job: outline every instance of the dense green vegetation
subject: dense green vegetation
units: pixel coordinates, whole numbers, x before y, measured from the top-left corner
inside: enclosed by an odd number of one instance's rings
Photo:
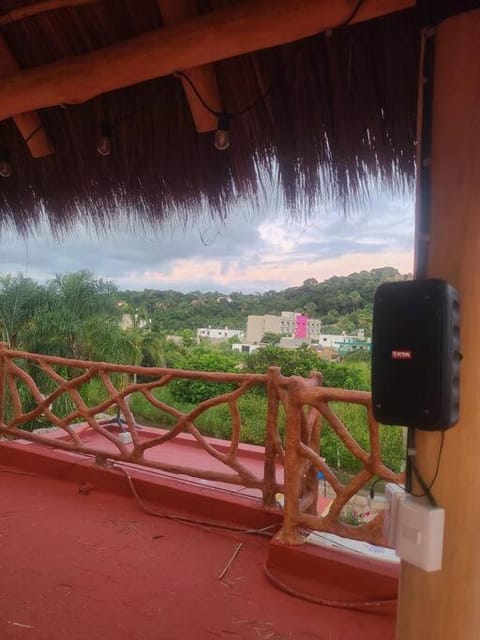
[[[267,408],[265,395],[256,391],[250,391],[239,399],[238,406],[242,420],[242,441],[259,445],[264,443]],[[361,466],[358,461],[343,444],[330,427],[325,424],[322,432],[320,453],[331,467],[354,473],[360,470]],[[367,451],[369,451],[369,437],[366,410],[360,406],[337,403],[333,403],[332,408],[337,416],[344,422],[353,438]],[[194,423],[204,434],[219,438],[227,439],[231,438],[231,418],[228,406],[223,404],[205,411]],[[382,457],[387,466],[397,471],[401,469],[404,458],[402,435],[400,428],[380,426],[380,436]],[[175,422],[174,418],[151,405],[142,394],[136,394],[132,400],[131,405],[138,420],[146,424],[165,427],[172,426]],[[197,406],[197,402],[190,402],[186,399],[180,399],[172,389],[167,387],[155,391],[154,395],[167,404],[187,413]],[[285,415],[280,411],[280,433],[284,437]],[[211,395],[216,395],[225,390],[210,387]]]
[[[156,329],[161,331],[176,332],[186,328],[193,329],[210,326],[244,329],[248,315],[278,314],[282,311],[303,311],[311,317],[321,319],[326,333],[352,332],[360,328],[365,329],[368,335],[371,328],[373,295],[376,288],[383,281],[403,278],[395,268],[384,267],[349,275],[345,277],[333,277],[323,282],[319,282],[314,278],[309,278],[299,287],[291,287],[279,292],[271,291],[261,294],[246,294],[234,292],[227,295],[218,292],[204,293],[197,291],[185,294],[170,290],[162,291],[150,290],[121,292],[120,299],[133,309],[141,309],[143,314],[151,319]]]
[[[278,366],[284,375],[309,376],[312,371],[322,371],[325,386],[369,390],[370,380],[368,353],[352,353],[340,363],[321,361],[315,352],[305,347],[291,350],[282,349],[271,340],[271,344],[247,356],[231,351],[231,344],[215,346],[196,344],[194,328],[207,325],[245,327],[247,313],[278,313],[283,310],[302,310],[322,318],[329,332],[370,327],[373,291],[381,280],[401,277],[394,269],[384,268],[340,278],[332,278],[321,284],[310,278],[300,287],[260,295],[181,293],[167,291],[120,292],[110,283],[96,279],[87,271],[59,276],[43,286],[21,275],[0,277],[0,339],[16,349],[80,359],[208,371],[265,373],[269,366]],[[200,402],[234,387],[201,381],[177,380],[154,392],[158,398],[182,411],[190,411]],[[244,442],[263,443],[266,412],[265,391],[254,388],[239,400]],[[325,426],[322,436],[321,453],[331,465],[353,473],[360,466],[329,427]],[[211,408],[195,421],[204,434],[230,438],[231,420],[229,406]],[[339,405],[334,408],[353,436],[364,448],[368,449],[368,430],[365,412],[361,406]],[[382,451],[387,465],[399,470],[403,457],[402,437],[399,428],[381,427]],[[167,427],[175,421],[172,417],[150,405],[140,393],[131,399],[131,406],[139,422]],[[83,399],[91,406],[106,397],[106,388],[95,377],[80,389]],[[42,393],[47,394],[52,391],[52,381],[40,370],[23,362],[24,366],[36,381]],[[53,409],[57,415],[66,415],[73,407],[71,399],[66,393],[54,402]],[[19,389],[24,409],[34,407],[34,400],[21,383]],[[128,314],[131,320],[129,330],[122,330],[119,324],[122,314]],[[127,377],[117,376],[113,381],[119,388],[128,382]],[[181,335],[181,344],[167,340],[167,333]],[[58,372],[67,377],[76,372],[65,368]],[[44,425],[37,422],[27,426],[33,428]],[[285,417],[281,414],[281,430]]]
[[[122,331],[119,325],[120,312],[115,299],[116,289],[112,284],[96,279],[87,271],[57,277],[46,285],[42,286],[21,275],[0,277],[0,338],[13,348],[73,358],[107,360],[115,362],[137,362],[140,355],[138,346],[129,334]]]

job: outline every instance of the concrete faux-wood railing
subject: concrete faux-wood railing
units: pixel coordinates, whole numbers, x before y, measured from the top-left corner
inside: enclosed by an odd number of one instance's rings
[[[369,393],[321,387],[321,374],[315,374],[309,379],[282,376],[278,369],[272,367],[267,374],[205,372],[135,366],[69,359],[11,350],[4,343],[0,348],[0,434],[70,451],[91,455],[101,460],[109,459],[178,474],[255,489],[261,491],[263,507],[276,508],[276,493],[285,495],[284,522],[279,538],[288,544],[298,544],[304,541],[301,531],[306,528],[327,531],[358,539],[381,542],[381,514],[370,523],[357,527],[341,523],[340,514],[347,502],[374,476],[397,482],[402,478],[383,464],[380,455],[379,426],[372,417]],[[266,415],[262,473],[253,472],[240,458],[239,451],[244,425],[238,401],[255,386],[264,387],[266,394]],[[180,436],[188,433],[206,453],[225,466],[225,471],[211,470],[164,462],[151,455],[152,451]],[[364,467],[347,485],[342,484],[320,455],[322,425],[327,421],[343,443]],[[194,380],[231,387],[200,403],[188,412],[181,411],[155,396],[153,391],[167,386],[175,380]],[[361,448],[329,406],[330,401],[362,404],[368,413],[370,453]],[[128,402],[129,396],[140,393],[151,405],[172,418],[174,423],[169,431],[147,437],[137,423]],[[229,409],[231,433],[229,445],[220,447],[202,434],[196,422],[208,410],[225,404]],[[317,515],[318,471],[322,473],[336,495],[326,516]],[[49,435],[27,431],[22,427],[40,419],[63,431],[64,437],[52,439]],[[88,404],[81,392],[83,386],[95,380],[103,387],[105,400]],[[54,404],[65,394],[72,408],[63,418],[56,414]],[[111,430],[115,420],[99,416],[113,410],[118,412],[117,424],[122,429]],[[280,406],[285,410],[285,447],[280,432]],[[101,446],[85,437],[87,431],[101,436]],[[41,374],[41,383],[37,380],[29,373],[33,368]],[[78,422],[85,422],[87,429],[78,429]],[[284,465],[284,480],[280,478]]]
[[[173,369],[120,365],[55,357],[2,349],[0,353],[0,375],[3,380],[2,398],[8,393],[10,416],[4,409],[0,429],[3,434],[65,449],[158,469],[169,472],[261,489],[266,503],[270,503],[275,492],[283,488],[274,481],[276,449],[266,447],[265,464],[265,478],[256,476],[238,460],[238,447],[241,440],[242,425],[237,400],[255,385],[267,385],[268,375],[198,372]],[[207,453],[225,465],[226,472],[203,470],[165,463],[147,457],[147,452],[173,439],[180,433],[190,433]],[[185,413],[155,397],[153,390],[162,388],[178,378],[234,386],[233,390],[208,399],[198,404],[192,411]],[[176,420],[170,431],[157,437],[144,440],[128,403],[128,397],[135,393],[141,393],[150,404]],[[195,420],[210,409],[223,404],[229,406],[231,421],[231,444],[226,454],[211,445],[195,425]],[[53,440],[47,436],[26,431],[21,426],[43,417],[53,426],[63,430],[69,438]],[[115,408],[119,409],[124,421],[123,426],[129,435],[128,442],[118,433],[113,432],[99,415]],[[88,444],[74,425],[81,420],[112,445],[109,450]],[[88,406],[79,390],[94,380],[100,381],[106,396],[105,400]],[[65,417],[59,417],[52,406],[63,394],[67,395],[74,408]],[[26,370],[32,366],[41,371],[44,378],[43,389]],[[33,408],[24,411],[20,389],[26,391]],[[273,430],[276,426],[270,414],[267,418],[267,431]],[[149,381],[130,383],[127,379],[137,376]],[[116,376],[121,376],[119,389],[111,379]],[[269,436],[269,441],[279,442],[279,437]],[[274,410],[273,402],[268,405]]]
[[[284,524],[278,538],[289,544],[300,544],[305,539],[301,531],[305,528],[333,533],[350,538],[383,544],[383,512],[379,513],[372,519],[361,526],[348,525],[341,520],[342,511],[349,501],[374,477],[397,483],[404,482],[403,474],[392,471],[382,462],[379,425],[373,417],[370,393],[311,385],[305,380],[295,376],[288,378],[281,376],[277,369],[272,374],[275,387],[286,407],[287,413],[287,425],[285,437],[285,493]],[[345,446],[361,464],[362,469],[345,484],[338,479],[320,454],[322,429],[327,423]],[[331,408],[330,402],[345,403],[363,406],[367,416],[370,450],[366,451],[350,434],[347,427]],[[318,476],[320,472],[334,491],[335,495],[326,515],[317,515],[318,488]]]

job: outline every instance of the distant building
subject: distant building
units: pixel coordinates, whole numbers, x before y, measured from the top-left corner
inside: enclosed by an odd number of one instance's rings
[[[246,342],[252,344],[256,344],[260,343],[265,333],[271,333],[287,337],[314,340],[318,339],[321,329],[321,321],[316,319],[308,318],[305,314],[288,311],[282,311],[280,317],[272,314],[261,315],[248,315]]]
[[[294,337],[297,339],[303,339],[307,338],[308,328],[308,317],[303,314],[296,314],[295,319],[295,333]]]
[[[318,346],[325,348],[332,348],[341,353],[346,353],[357,349],[361,349],[371,351],[371,338],[365,338],[365,334],[364,330],[359,330],[356,335],[350,335],[342,334],[338,335],[330,334],[320,334],[318,340]]]
[[[280,317],[278,316],[266,314],[261,316],[257,315],[249,315],[247,322],[247,329],[246,342],[250,344],[256,344],[260,343],[265,333],[267,332],[281,335],[282,331],[281,330]]]
[[[238,337],[242,341],[245,333],[241,330],[235,329],[228,329],[228,326],[222,329],[209,327],[207,328],[198,328],[196,334],[197,342],[203,341],[213,343],[219,343],[224,342],[234,337]]]

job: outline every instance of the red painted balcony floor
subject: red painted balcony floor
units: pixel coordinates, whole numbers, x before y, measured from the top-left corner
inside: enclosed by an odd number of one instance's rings
[[[271,543],[268,538],[207,528],[154,517],[145,513],[125,488],[126,482],[119,472],[96,470],[68,454],[56,452],[37,453],[37,445],[0,445],[0,635],[1,639],[60,640],[208,640],[218,638],[266,640],[388,640],[394,637],[394,616],[321,606],[296,598],[277,589],[267,580],[263,568]],[[198,486],[197,516],[204,509],[204,518],[212,519],[214,511],[208,505],[205,487]],[[218,579],[240,541],[243,545],[223,580]],[[86,494],[80,493],[79,488],[87,476],[94,487]],[[175,501],[170,493],[166,505],[156,507],[172,512]],[[222,491],[218,494],[225,496],[224,513],[236,508]],[[178,499],[184,516],[189,501]],[[305,567],[306,544],[299,550]],[[137,474],[139,491],[147,488]],[[190,496],[195,494],[195,485],[189,485]],[[101,473],[109,475],[109,480],[101,480]],[[334,597],[341,595],[337,585]],[[345,585],[346,598],[351,585]]]

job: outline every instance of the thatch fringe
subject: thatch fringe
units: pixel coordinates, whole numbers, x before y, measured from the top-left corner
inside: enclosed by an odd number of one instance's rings
[[[219,86],[228,110],[235,111],[254,101],[271,86],[268,96],[251,111],[231,122],[231,148],[221,153],[212,146],[212,134],[197,135],[179,79],[168,77],[109,94],[82,105],[42,110],[41,119],[57,154],[34,161],[11,121],[0,124],[0,145],[13,153],[14,169],[11,178],[0,178],[0,226],[13,226],[25,234],[46,215],[53,229],[59,231],[82,219],[99,228],[120,217],[156,224],[169,219],[186,219],[208,206],[213,215],[224,218],[243,196],[261,202],[264,185],[277,174],[286,206],[293,212],[308,215],[320,204],[348,208],[365,200],[378,185],[396,192],[411,188],[414,176],[415,113],[419,31],[415,11],[407,11],[284,46],[216,64]],[[22,67],[29,67],[102,46],[154,27],[161,22],[155,0],[132,0],[108,0],[97,5],[58,11],[6,26],[2,31]],[[115,126],[114,152],[105,159],[95,151],[99,124],[107,120]]]

